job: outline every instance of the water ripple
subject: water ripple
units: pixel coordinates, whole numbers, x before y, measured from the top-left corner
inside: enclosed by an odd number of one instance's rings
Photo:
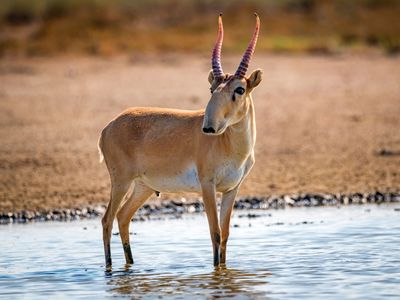
[[[118,235],[112,238],[114,269],[110,272],[104,271],[100,220],[66,223],[55,223],[0,226],[2,242],[0,261],[0,298],[23,298],[40,299],[47,297],[97,298],[124,297],[151,299],[157,297],[176,299],[192,298],[197,299],[221,298],[244,299],[345,299],[356,298],[365,299],[400,299],[400,254],[398,250],[400,239],[399,212],[394,211],[393,206],[369,206],[368,214],[364,213],[366,206],[345,207],[341,209],[333,208],[290,209],[272,212],[272,216],[267,215],[254,219],[234,217],[230,236],[227,267],[213,268],[211,264],[211,248],[205,215],[185,217],[178,220],[162,220],[130,224],[136,235],[131,235],[135,265],[126,268]]]

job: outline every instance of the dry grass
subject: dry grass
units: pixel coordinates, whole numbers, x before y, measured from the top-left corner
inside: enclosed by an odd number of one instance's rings
[[[334,0],[318,1],[314,0],[230,1],[226,0],[215,3],[204,0],[187,1],[181,0],[159,0],[139,1],[117,0],[113,1],[99,0],[3,0],[0,4],[0,56],[46,56],[70,53],[109,56],[122,53],[172,52],[176,51],[208,53],[215,38],[216,24],[216,15],[221,11],[225,13],[226,35],[224,49],[226,53],[242,52],[251,34],[254,23],[251,12],[256,11],[261,15],[263,25],[258,47],[258,51],[333,54],[344,50],[359,51],[371,48],[380,49],[389,54],[399,53],[400,49],[400,23],[398,19],[400,12],[400,0]]]

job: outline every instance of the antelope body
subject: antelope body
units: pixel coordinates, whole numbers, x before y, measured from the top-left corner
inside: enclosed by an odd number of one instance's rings
[[[233,75],[223,73],[220,61],[220,57],[223,35],[222,20],[220,15],[218,37],[213,51],[212,62],[212,70],[209,75],[212,96],[205,110],[191,111],[161,108],[132,108],[125,111],[103,129],[98,145],[101,158],[105,160],[111,178],[111,198],[102,222],[106,267],[111,268],[110,239],[113,221],[116,215],[127,264],[132,264],[133,260],[129,240],[129,223],[134,214],[154,192],[196,192],[202,194],[209,225],[213,249],[214,265],[224,264],[226,259],[226,246],[229,234],[229,224],[234,201],[242,182],[254,164],[254,148],[256,137],[255,116],[251,92],[262,80],[262,70],[256,70],[249,77],[245,76],[246,71],[257,40],[259,29],[259,20],[258,15],[254,34],[237,72]],[[222,192],[222,197],[219,222],[217,213],[216,192]]]

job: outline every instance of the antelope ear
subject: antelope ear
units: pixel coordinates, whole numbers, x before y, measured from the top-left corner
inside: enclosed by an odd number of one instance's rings
[[[213,81],[214,81],[214,77],[213,70],[210,70],[208,77],[208,80],[211,85],[212,85]]]
[[[247,82],[248,88],[252,90],[253,89],[259,85],[259,84],[262,80],[263,75],[263,71],[260,69],[256,69],[250,76],[247,80]]]

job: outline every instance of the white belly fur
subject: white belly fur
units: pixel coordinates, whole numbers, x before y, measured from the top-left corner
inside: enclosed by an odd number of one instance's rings
[[[178,174],[167,176],[161,176],[157,177],[157,175],[153,174],[149,177],[145,175],[141,176],[141,180],[149,187],[156,191],[170,193],[190,192],[201,193],[201,186],[196,166],[194,164]],[[215,173],[216,177],[216,187],[218,192],[225,192],[235,188],[248,173],[253,163],[253,159],[250,159],[239,168],[229,163],[221,166]]]
[[[146,176],[141,176],[144,183],[153,189],[160,192],[168,192],[172,193],[187,192],[201,192],[201,187],[196,166],[192,164],[190,167],[176,175],[167,176],[163,177],[152,176],[149,178]]]

